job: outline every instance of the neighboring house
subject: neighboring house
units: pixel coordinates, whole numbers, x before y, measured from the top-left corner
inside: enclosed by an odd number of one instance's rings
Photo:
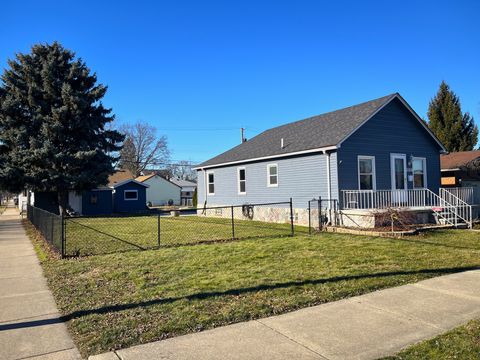
[[[122,182],[119,182],[113,185],[113,211],[116,213],[131,213],[142,212],[148,209],[146,191],[150,186],[134,179],[129,179]]]
[[[438,197],[440,182],[440,153],[447,151],[422,120],[399,94],[395,93],[372,101],[269,129],[247,141],[197,166],[198,182],[198,204],[210,206],[235,205],[287,201],[292,198],[296,217],[303,223],[307,222],[306,209],[311,198],[333,199],[338,201],[340,209],[375,209],[382,199],[393,207],[413,207],[411,190],[420,190],[415,193]]]
[[[442,186],[447,190],[467,203],[473,205],[473,218],[480,218],[480,150],[473,151],[455,152],[447,154],[441,156],[441,180]]]
[[[142,176],[137,177],[135,181],[148,185],[146,192],[146,202],[151,204],[152,206],[175,205],[180,205],[180,196],[181,188],[177,185],[154,173],[153,174]]]
[[[447,154],[441,156],[441,182],[443,187],[480,187],[480,150],[475,151],[454,152]]]
[[[181,198],[180,205],[183,206],[192,206],[193,204],[193,196],[195,191],[197,187],[197,184],[191,181],[174,178],[173,177],[170,181],[181,188]]]
[[[18,194],[17,196],[18,200],[18,205],[17,203],[18,208],[21,212],[25,212],[26,210],[27,205],[28,201],[28,190],[24,190],[24,191]],[[35,193],[31,192],[30,205],[33,205],[34,203],[34,194]]]

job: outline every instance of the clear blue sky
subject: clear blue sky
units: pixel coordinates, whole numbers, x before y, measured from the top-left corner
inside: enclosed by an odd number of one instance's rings
[[[446,80],[460,97],[464,111],[469,111],[480,124],[480,1],[327,1],[217,1],[81,1],[10,1],[2,3],[2,23],[0,27],[0,69],[17,52],[27,52],[32,44],[57,40],[77,53],[109,88],[104,104],[113,108],[119,122],[145,120],[153,124],[168,137],[174,160],[184,159],[199,162],[226,150],[239,142],[239,127],[246,127],[248,138],[267,128],[368,100],[399,91],[421,116],[426,117],[428,103],[435,93],[442,79]]]

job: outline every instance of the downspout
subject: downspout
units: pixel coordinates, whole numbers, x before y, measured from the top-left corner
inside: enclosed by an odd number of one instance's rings
[[[326,157],[327,155],[327,188],[328,202],[328,206],[327,204],[329,211],[331,208],[331,201],[330,201],[332,196],[331,189],[331,174],[330,155],[331,154],[326,151],[325,152]]]
[[[205,168],[202,168],[202,169],[204,176],[204,195],[205,193],[204,208],[205,208],[207,204],[207,198],[208,194],[207,189],[208,189],[207,180],[206,172]]]

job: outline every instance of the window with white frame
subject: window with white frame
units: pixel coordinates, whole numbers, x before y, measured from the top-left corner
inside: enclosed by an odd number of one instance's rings
[[[278,165],[276,164],[271,164],[267,165],[267,185],[270,187],[277,187],[278,185]]]
[[[238,168],[237,176],[238,182],[238,193],[241,194],[246,194],[246,169],[244,168]]]
[[[207,186],[208,194],[212,195],[215,194],[214,176],[214,174],[213,172],[209,172],[208,174],[207,172]]]
[[[130,201],[134,200],[138,200],[138,191],[136,190],[124,190],[124,200]]]
[[[376,186],[375,162],[375,157],[371,156],[358,156],[358,172],[359,190],[375,190]]]
[[[427,186],[426,169],[426,159],[424,158],[413,158],[412,160],[413,182],[413,188],[426,188]]]

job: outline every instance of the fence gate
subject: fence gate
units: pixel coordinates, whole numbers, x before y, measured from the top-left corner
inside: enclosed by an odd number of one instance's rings
[[[322,199],[320,196],[318,199],[314,198],[308,202],[309,230],[309,234],[321,231],[328,225],[335,226],[339,225],[339,207],[338,200],[334,199]]]

